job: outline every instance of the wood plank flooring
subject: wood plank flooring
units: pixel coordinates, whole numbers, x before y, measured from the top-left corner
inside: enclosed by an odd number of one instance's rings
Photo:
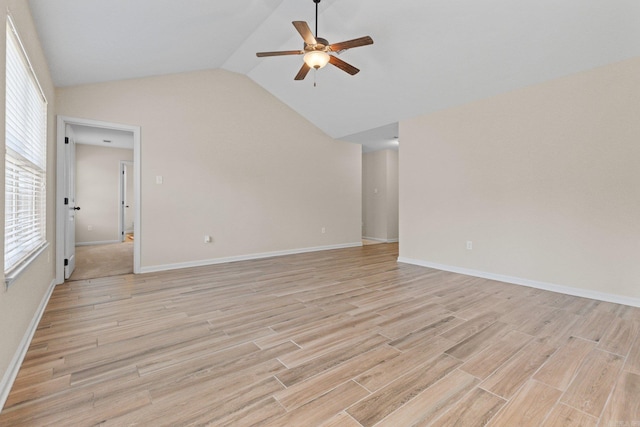
[[[1,426],[200,426],[334,426],[357,427],[388,426],[640,426],[640,309],[397,263],[397,244],[380,244],[361,247],[141,275],[126,275],[70,282],[55,289],[0,418]]]

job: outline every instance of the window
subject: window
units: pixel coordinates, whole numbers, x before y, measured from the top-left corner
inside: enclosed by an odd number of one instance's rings
[[[46,247],[46,139],[47,103],[45,98],[11,20],[8,17],[6,32],[6,78],[5,189],[5,237],[4,270],[8,282],[15,277],[26,265]]]

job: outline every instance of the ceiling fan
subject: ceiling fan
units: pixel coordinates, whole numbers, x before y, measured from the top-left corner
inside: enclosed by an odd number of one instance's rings
[[[335,66],[351,75],[357,74],[360,70],[335,56],[329,53],[334,52],[338,54],[345,50],[352,48],[373,44],[372,38],[368,36],[361,37],[356,39],[331,44],[324,38],[317,37],[318,17],[318,5],[321,0],[312,0],[316,6],[316,35],[314,36],[308,25],[305,21],[292,21],[293,25],[302,37],[304,41],[304,45],[302,50],[277,51],[269,52],[259,52],[255,54],[259,57],[294,55],[300,55],[304,54],[304,62],[301,68],[295,77],[295,80],[303,80],[309,72],[311,68],[319,69],[330,63]]]

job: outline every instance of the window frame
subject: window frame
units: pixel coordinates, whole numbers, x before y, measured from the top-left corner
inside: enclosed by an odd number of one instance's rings
[[[11,16],[8,13],[6,21],[5,88],[5,232],[4,272],[5,282],[7,289],[15,280],[48,246],[47,235],[47,141],[48,103]],[[8,235],[12,235],[12,239],[7,241]],[[8,253],[13,254],[7,259]]]

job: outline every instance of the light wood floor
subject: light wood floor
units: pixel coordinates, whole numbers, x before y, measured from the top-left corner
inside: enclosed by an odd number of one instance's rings
[[[548,292],[397,263],[397,244],[385,244],[150,274],[71,282],[56,287],[0,419],[0,425],[113,426],[143,425],[286,426],[472,426],[601,426],[632,427],[640,424],[640,309]]]

